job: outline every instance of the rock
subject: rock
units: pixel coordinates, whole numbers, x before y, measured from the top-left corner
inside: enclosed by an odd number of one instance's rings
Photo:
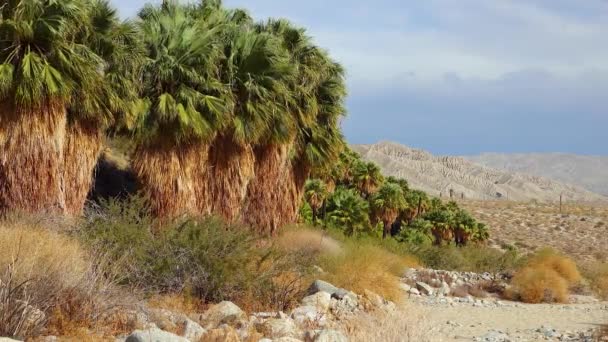
[[[541,333],[544,337],[548,338],[552,338],[557,336],[558,334],[556,330],[550,327],[547,327],[543,326],[535,331]]]
[[[438,293],[442,295],[447,296],[450,294],[451,290],[449,285],[444,281],[445,282],[442,282],[440,289],[439,288]]]
[[[315,336],[314,341],[315,342],[348,342],[348,338],[341,332],[334,330],[322,330]]]
[[[217,327],[222,324],[233,324],[241,320],[247,319],[246,314],[237,306],[233,303],[228,301],[223,301],[213,306],[208,310],[201,316],[201,321],[204,322],[204,328],[209,329]]]
[[[201,341],[210,342],[240,342],[241,340],[236,330],[228,325],[223,325],[219,328],[213,329],[206,332],[200,339]],[[193,341],[200,341],[198,340],[190,340]]]
[[[184,326],[181,335],[191,341],[196,341],[200,340],[202,336],[206,333],[206,330],[203,328],[197,323],[187,318],[184,323]]]
[[[259,342],[273,342],[273,340],[267,338],[263,338],[258,341]]]
[[[187,316],[164,309],[150,309],[149,312],[148,318],[153,324],[151,327],[150,324],[144,324],[143,329],[148,329],[156,327],[160,328],[161,330],[174,331],[178,331],[183,324],[189,319]]]
[[[366,289],[363,292],[363,298],[367,299],[371,304],[373,306],[377,308],[382,307],[385,302],[383,298],[379,295],[373,292]]]
[[[270,341],[274,342],[303,342],[299,339],[290,337],[283,337],[276,339]]]
[[[499,331],[492,330],[487,333],[481,337],[479,337],[475,338],[475,341],[492,342],[510,342],[511,338],[506,334]]]
[[[275,339],[283,337],[287,337],[300,338],[302,335],[302,333],[296,325],[293,319],[289,318],[275,319],[270,319],[266,321],[258,326],[258,330],[266,337],[270,338]]]
[[[420,291],[419,293],[418,289],[414,288],[411,288],[408,292],[409,294],[414,295],[420,295]]]
[[[409,285],[404,283],[400,283],[399,286],[403,291],[407,292],[411,289],[411,285],[410,287]]]
[[[158,328],[150,328],[152,329],[140,330],[136,330],[130,335],[126,338],[125,342],[189,342],[189,340],[185,338],[162,330]]]
[[[311,306],[302,306],[297,308],[292,311],[291,317],[299,326],[308,325],[312,323],[323,326],[328,323],[327,322],[326,314],[323,312],[319,312],[318,308]]]
[[[320,312],[326,312],[329,310],[331,301],[331,294],[323,291],[320,291],[316,293],[308,296],[302,299],[301,304],[304,306],[311,306],[316,308]]]
[[[416,283],[416,287],[420,292],[420,294],[431,296],[434,292],[433,288],[429,285],[423,282],[419,281],[417,282]]]
[[[311,285],[308,290],[308,295],[312,295],[318,292],[324,292],[328,293],[332,295],[338,291],[340,290],[340,289],[329,283],[321,280],[315,280]]]
[[[20,342],[19,340],[15,340],[7,337],[0,337],[0,342]]]

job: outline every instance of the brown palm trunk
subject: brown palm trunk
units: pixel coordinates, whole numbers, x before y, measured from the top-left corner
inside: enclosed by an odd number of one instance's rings
[[[235,222],[241,219],[240,215],[243,207],[247,192],[248,187],[255,174],[254,169],[255,159],[253,151],[250,145],[243,146],[235,143],[230,137],[223,135],[219,135],[213,142],[209,151],[209,159],[208,163],[209,167],[207,177],[207,189],[209,196],[209,201],[204,201],[209,204],[211,213],[222,217],[229,222]]]
[[[282,200],[288,200],[282,198],[286,189],[285,183],[289,177],[289,172],[290,163],[288,154],[289,150],[288,145],[269,145],[259,147],[255,149],[255,177],[250,183],[247,190],[247,198],[244,204],[242,216],[245,222],[254,228],[262,232],[269,233],[275,232],[282,222],[284,214],[278,211],[285,208],[277,203]]]
[[[195,215],[201,213],[198,205],[197,192],[200,188],[197,183],[202,180],[197,175],[205,168],[208,150],[206,145],[201,143],[184,146],[164,146],[160,145],[138,148],[135,153],[133,160],[133,168],[145,193],[149,198],[152,210],[155,215],[162,218],[173,218],[185,214]]]
[[[67,214],[75,216],[81,215],[88,195],[92,187],[94,170],[103,146],[104,139],[103,132],[94,122],[81,122],[77,121],[68,125],[65,143],[64,155],[65,161],[63,175],[64,188],[66,192],[66,196],[65,201]]]
[[[61,213],[65,212],[64,191],[62,185],[64,148],[66,124],[66,109],[60,102],[46,102],[37,108],[27,110],[15,108],[12,104],[5,103],[0,105],[0,212],[15,211]]]

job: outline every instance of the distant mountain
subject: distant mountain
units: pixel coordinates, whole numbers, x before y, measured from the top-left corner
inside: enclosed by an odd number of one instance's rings
[[[479,164],[498,169],[513,172],[518,172],[550,178],[555,180],[580,186],[590,191],[608,196],[608,156],[591,156],[557,153],[502,154],[500,153],[485,153],[475,156],[465,156],[465,158]]]
[[[548,201],[558,201],[561,193],[566,200],[581,201],[604,201],[608,198],[576,186],[562,183],[547,178],[515,172],[499,170],[477,164],[462,157],[444,156],[435,156],[423,150],[415,149],[392,142],[381,142],[373,145],[355,145],[351,147],[365,159],[377,163],[386,175],[391,175],[407,179],[413,188],[423,190],[437,196],[448,197],[451,189],[454,197],[464,197],[470,199],[505,199],[521,201],[533,200]]]

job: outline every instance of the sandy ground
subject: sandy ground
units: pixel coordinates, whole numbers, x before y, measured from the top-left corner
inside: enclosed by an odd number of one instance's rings
[[[471,341],[484,336],[493,329],[507,334],[511,341],[560,341],[559,337],[563,334],[576,334],[594,329],[600,325],[608,322],[608,302],[604,302],[592,304],[570,304],[566,305],[548,304],[528,304],[504,302],[504,306],[493,305],[489,306],[469,303],[460,303],[446,304],[430,303],[424,300],[411,300],[408,304],[410,311],[418,312],[423,315],[426,322],[433,329],[433,340],[442,341]],[[546,329],[556,329],[554,336],[548,337],[542,332]]]

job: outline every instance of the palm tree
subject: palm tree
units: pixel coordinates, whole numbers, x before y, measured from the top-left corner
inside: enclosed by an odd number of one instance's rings
[[[376,220],[383,222],[383,240],[390,234],[390,232],[392,225],[398,217],[401,210],[405,208],[407,204],[405,201],[403,192],[400,186],[394,183],[386,182],[378,190],[370,199],[371,206],[373,215]]]
[[[409,224],[408,224],[402,229],[397,237],[398,241],[405,242],[420,245],[425,244],[429,244],[433,242],[433,236],[431,232],[433,225],[432,223],[424,219],[416,219]]]
[[[108,125],[116,122],[116,118],[122,121],[138,116],[132,111],[137,110],[136,104],[138,96],[137,77],[139,77],[139,67],[144,60],[137,28],[132,22],[119,20],[116,9],[111,8],[107,0],[92,0],[89,9],[88,21],[80,24],[81,29],[77,36],[77,42],[87,46],[104,60],[103,69],[104,82],[98,94],[92,93],[87,88],[76,88],[68,112],[68,120],[64,151],[65,163],[63,174],[64,189],[70,189],[66,197],[66,210],[68,214],[77,215],[81,213],[92,184],[93,172],[104,142],[104,132]]]
[[[477,227],[477,223],[473,217],[464,210],[458,210],[455,214],[453,220],[454,228],[453,226],[454,235],[454,239],[457,246],[463,246],[467,244]]]
[[[437,207],[432,210],[424,215],[424,219],[430,222],[433,226],[431,231],[435,239],[435,244],[440,245],[444,242],[448,243],[452,240],[453,234],[452,226],[453,224],[453,214],[452,212],[441,207]]]
[[[255,147],[256,163],[256,174],[266,174],[270,177],[259,177],[251,183],[248,192],[248,202],[268,209],[262,210],[250,205],[247,207],[245,216],[250,223],[264,228],[273,233],[280,225],[296,220],[303,193],[303,187],[312,170],[329,165],[337,156],[342,145],[341,135],[335,133],[338,126],[336,118],[343,114],[342,102],[344,97],[343,72],[339,66],[330,60],[326,54],[313,44],[311,39],[303,29],[294,26],[286,20],[271,20],[258,26],[258,31],[272,34],[280,39],[283,47],[289,54],[289,61],[293,68],[294,75],[282,82],[288,93],[281,97],[285,102],[285,113],[279,113],[273,120],[273,129],[265,141]],[[270,196],[267,189],[274,189]],[[264,211],[272,213],[264,215]]]
[[[369,204],[353,190],[339,187],[332,195],[329,199],[327,209],[326,223],[331,226],[343,230],[345,234],[350,236],[365,232],[370,230],[369,211]]]
[[[104,60],[87,46],[78,42],[78,34],[82,24],[88,22],[88,2],[83,0],[52,1],[48,0],[5,0],[0,7],[0,104],[2,111],[0,118],[0,210],[50,211],[63,213],[67,211],[65,197],[70,195],[72,185],[62,183],[64,162],[67,110],[79,95],[85,93],[92,100],[85,104],[98,105],[96,98],[103,98],[105,80],[100,70],[104,64]],[[82,112],[70,111],[71,118],[80,119]]]
[[[324,205],[328,195],[327,188],[325,184],[322,180],[318,179],[311,179],[306,182],[304,192],[304,197],[306,201],[310,206],[312,210],[312,222],[315,223],[318,217],[318,212]]]
[[[286,86],[293,73],[288,52],[283,46],[279,38],[267,32],[258,32],[249,20],[243,20],[243,16],[238,16],[237,22],[228,24],[223,50],[225,54],[221,71],[221,81],[229,86],[228,95],[230,106],[228,119],[221,128],[212,145],[209,162],[212,172],[209,178],[212,198],[212,211],[231,221],[236,220],[246,204],[256,206],[264,203],[250,197],[245,204],[249,184],[253,179],[256,172],[255,163],[254,147],[273,142],[277,135],[283,135],[276,140],[284,141],[290,133],[292,122],[286,112],[286,105],[291,95]],[[273,215],[273,211],[260,214]],[[250,216],[248,210],[244,217]]]
[[[154,213],[162,217],[170,217],[186,213],[207,214],[211,212],[201,212],[199,202],[209,198],[209,193],[205,182],[208,176],[207,164],[209,145],[215,135],[217,128],[225,120],[226,108],[221,98],[222,86],[216,77],[219,57],[219,33],[222,27],[221,18],[214,16],[202,19],[190,8],[167,1],[162,7],[146,6],[140,14],[140,27],[147,57],[142,69],[143,97],[148,109],[139,121],[136,130],[137,146],[133,162],[133,167],[150,199]]]
[[[383,181],[383,177],[379,168],[376,164],[369,162],[360,161],[354,165],[353,172],[353,178],[355,185],[364,198],[366,198],[378,189],[378,188]]]

